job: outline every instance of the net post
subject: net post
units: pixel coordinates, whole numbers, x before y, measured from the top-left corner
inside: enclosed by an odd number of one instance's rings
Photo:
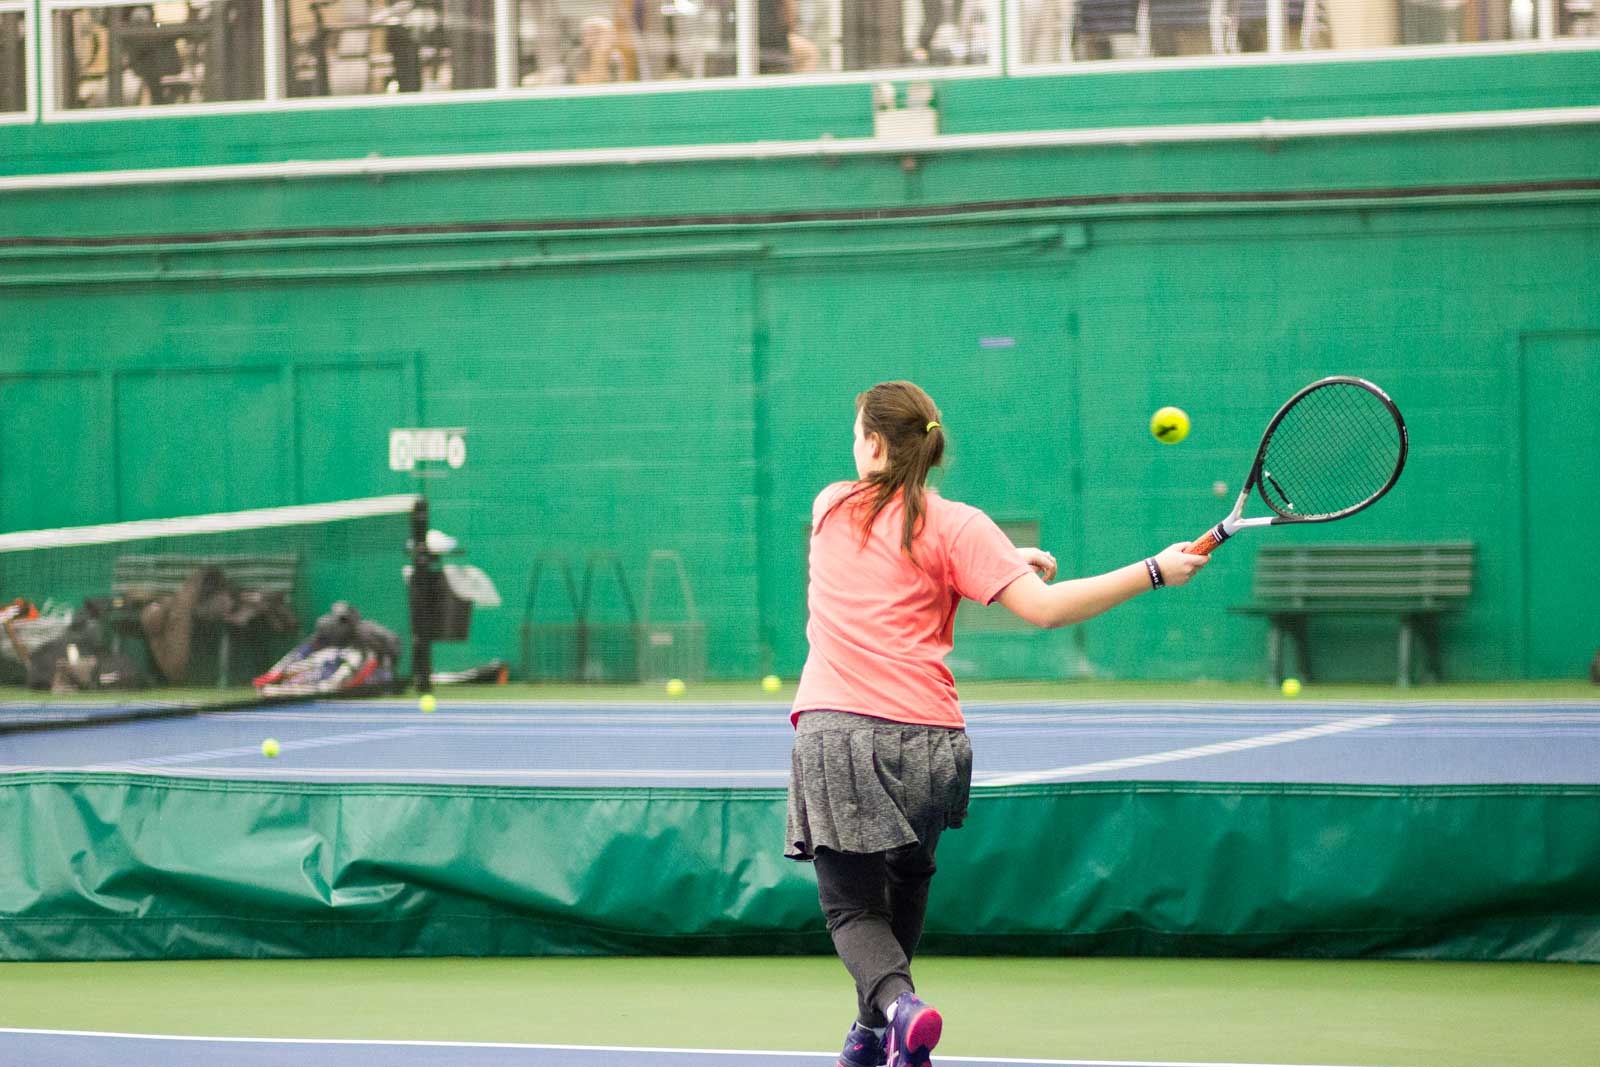
[[[432,609],[435,603],[435,585],[437,573],[434,567],[435,558],[427,544],[429,521],[427,498],[420,493],[412,510],[410,539],[412,572],[409,593],[410,620],[412,633],[412,679],[415,690],[420,693],[430,693],[432,669],[431,650],[433,627]]]

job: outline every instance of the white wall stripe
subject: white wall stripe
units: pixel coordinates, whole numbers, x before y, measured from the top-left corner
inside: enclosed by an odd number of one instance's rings
[[[0,177],[0,193],[70,189],[474,171],[638,165],[783,158],[835,158],[880,155],[903,156],[972,151],[1249,141],[1270,142],[1295,139],[1535,128],[1600,124],[1600,105],[1302,120],[1265,119],[1242,122],[939,135],[918,139],[854,138],[526,151],[222,165]]]

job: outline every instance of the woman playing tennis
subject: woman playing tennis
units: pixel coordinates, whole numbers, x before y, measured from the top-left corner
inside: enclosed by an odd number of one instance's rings
[[[1056,575],[1055,559],[1037,548],[1018,549],[984,512],[925,490],[928,471],[942,462],[945,439],[940,413],[927,393],[908,381],[879,383],[857,398],[853,450],[859,480],[828,485],[815,500],[810,555],[808,655],[790,717],[796,729],[789,790],[786,856],[815,862],[821,908],[838,954],[856,983],[857,1015],[839,1059],[840,1067],[926,1065],[943,1028],[940,1013],[915,995],[909,964],[922,934],[936,847],[943,829],[961,826],[967,812],[972,754],[952,676],[943,660],[952,647],[955,610],[963,597],[985,604],[996,601],[1036,627],[1060,627],[1091,618],[1153,587],[1183,585],[1208,561],[1176,543],[1150,558],[1101,575],[1046,585]]]

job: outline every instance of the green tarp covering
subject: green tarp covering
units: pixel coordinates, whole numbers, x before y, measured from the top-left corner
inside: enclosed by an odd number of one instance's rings
[[[268,783],[71,772],[0,775],[0,955],[5,959],[827,952],[810,867],[782,859],[783,792],[770,789],[577,789]],[[1433,958],[1600,961],[1600,786],[1401,787],[1108,782],[977,790],[967,827],[944,838],[924,946],[926,952],[1150,955],[1416,956]]]

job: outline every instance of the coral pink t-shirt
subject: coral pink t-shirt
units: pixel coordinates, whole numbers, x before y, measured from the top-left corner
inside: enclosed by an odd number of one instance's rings
[[[1030,569],[998,526],[979,509],[926,493],[926,522],[914,543],[915,563],[902,549],[903,506],[898,495],[879,513],[863,548],[858,505],[871,500],[869,493],[840,506],[816,529],[831,505],[861,483],[841,482],[825,487],[813,504],[807,635],[810,647],[791,713],[792,722],[809,709],[846,711],[900,722],[959,728],[965,725],[952,676],[943,659],[952,649],[955,612],[962,597],[988,605],[1011,583]]]

